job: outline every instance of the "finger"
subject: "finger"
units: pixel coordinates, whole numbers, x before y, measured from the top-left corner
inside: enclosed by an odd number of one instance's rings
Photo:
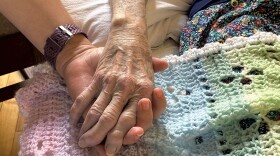
[[[138,103],[137,114],[137,118],[136,127],[131,128],[124,138],[123,144],[132,144],[136,143],[148,128],[152,127],[152,122],[153,118],[159,118],[160,115],[165,111],[166,105],[166,100],[162,90],[159,88],[155,88],[153,92],[152,98],[154,102],[153,103],[153,110],[152,111],[152,107],[149,99],[144,99],[146,98],[141,99]],[[155,113],[156,117],[153,117],[153,111],[154,109],[155,110],[154,115]]]
[[[144,98],[142,99],[138,102],[139,107],[138,105],[137,114],[137,119],[136,126],[142,127],[145,132],[148,128],[151,128],[153,124],[152,121],[153,123],[153,112],[150,99]]]
[[[142,127],[138,127],[134,126],[136,127],[132,127],[126,134],[123,141],[123,145],[130,145],[136,143],[141,137],[141,135],[142,137],[144,133],[144,129]]]
[[[105,96],[105,97],[103,98],[109,98],[111,100],[112,95],[109,93],[112,93],[112,91],[114,88],[116,80],[116,77],[114,76],[110,76],[106,78],[105,79],[102,84],[103,88],[107,88],[102,90],[105,95],[101,95],[104,96]],[[91,105],[88,105],[86,109],[83,113],[83,117],[86,118],[86,116],[91,107]],[[109,97],[106,97],[106,96],[107,93],[107,96]],[[102,94],[102,92],[100,93],[101,94]],[[107,103],[109,103],[108,101]]]
[[[80,131],[80,135],[84,133],[96,123],[103,112],[111,100],[113,90],[115,85],[116,79],[116,77],[114,76],[110,76],[106,78],[105,78],[103,82],[103,89],[97,99],[90,108],[90,109],[85,117],[85,120]],[[96,76],[97,78],[100,76]]]
[[[80,131],[80,135],[84,134],[87,130],[94,126],[99,119],[105,109],[112,99],[112,94],[115,84],[115,79],[111,78],[110,80],[108,79],[107,78],[105,82],[104,80],[104,85],[105,87],[100,94],[97,99],[94,103],[90,108],[85,118],[84,123],[83,123]]]
[[[105,150],[107,155],[113,155],[117,153],[121,147],[123,143],[123,140],[125,135],[136,123],[136,115],[137,103],[138,99],[136,98],[132,99],[131,99],[126,107],[120,116],[118,121],[116,125],[107,135],[106,141],[105,144]]]
[[[145,130],[152,127],[153,115],[150,99],[144,98],[138,102],[136,124],[137,127],[135,127],[131,128],[125,136],[124,139],[123,144],[133,144],[137,142],[144,133]]]
[[[96,124],[103,112],[112,99],[112,85],[109,85],[100,94],[97,99],[94,103],[90,108],[87,114],[80,130],[80,135],[84,134],[84,133]]]
[[[78,121],[87,107],[89,103],[91,103],[93,99],[93,98],[98,92],[98,88],[94,81],[90,84],[90,86],[85,89],[76,99],[73,104],[70,111],[70,123],[74,125],[75,123],[76,125]]]
[[[152,61],[154,72],[157,72],[165,70],[169,66],[167,61],[166,60],[154,57],[153,56]]]
[[[123,94],[117,93],[113,97],[110,103],[106,108],[99,119],[97,123],[90,129],[81,136],[79,142],[79,146],[83,148],[88,147],[92,147],[97,145],[100,144],[107,134],[115,125],[122,111],[124,106],[127,102],[128,93],[127,92],[123,92]],[[116,95],[119,94],[121,95]]]
[[[152,103],[153,117],[154,119],[158,119],[163,112],[165,111],[166,107],[166,102],[167,104],[166,100],[163,90],[160,88],[156,88],[153,90],[152,99]]]

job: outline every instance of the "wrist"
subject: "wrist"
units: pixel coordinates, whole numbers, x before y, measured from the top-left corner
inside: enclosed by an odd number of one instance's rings
[[[112,21],[110,29],[110,34],[113,31],[122,31],[124,32],[129,31],[128,33],[134,32],[136,33],[147,34],[147,29],[146,20],[144,19],[140,19],[136,22],[131,22],[129,19],[125,18],[119,17],[117,18],[113,18]]]
[[[111,29],[119,29],[119,28],[123,29],[132,28],[142,30],[142,32],[146,32],[147,27],[146,24],[146,0],[123,0],[125,1],[119,0],[113,0],[111,1],[112,5],[112,20]]]
[[[80,34],[76,34],[70,39],[69,39],[61,51],[58,55],[56,61],[55,67],[58,73],[64,78],[64,72],[67,67],[67,66],[69,63],[80,55],[87,50],[93,47],[93,46],[90,42],[84,35]]]
[[[109,35],[107,45],[110,44],[113,46],[117,46],[123,47],[121,46],[132,47],[140,47],[144,49],[149,48],[149,46],[147,34],[146,32],[141,32],[143,31],[136,28],[128,28],[124,29],[114,28],[115,29],[111,29]]]
[[[87,35],[86,34],[82,32],[82,30],[75,25],[73,24],[64,24],[66,25],[61,25],[57,27],[50,37],[47,38],[46,43],[44,47],[44,55],[47,61],[55,68],[56,64],[57,57],[59,53],[60,53],[67,43],[74,35],[81,34],[87,37]]]
[[[125,18],[131,21],[136,20],[138,20],[138,18],[145,18],[146,12],[146,8],[147,0],[110,0],[111,9],[112,13],[112,19]]]

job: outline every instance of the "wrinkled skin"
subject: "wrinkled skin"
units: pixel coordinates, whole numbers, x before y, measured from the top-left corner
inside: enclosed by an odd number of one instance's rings
[[[87,144],[94,145],[100,144],[103,139],[107,136],[106,140],[110,140],[110,142],[106,141],[106,148],[111,148],[110,144],[117,144],[120,147],[114,147],[117,148],[110,151],[115,151],[120,148],[123,139],[128,130],[136,124],[136,116],[137,104],[140,99],[145,98],[151,99],[153,88],[153,81],[152,58],[150,55],[150,51],[147,44],[137,46],[137,42],[142,42],[143,43],[142,36],[132,36],[129,40],[122,38],[115,34],[110,36],[101,57],[91,84],[77,99],[75,103],[77,105],[82,105],[86,106],[92,102],[92,99],[87,97],[98,97],[92,105],[88,112],[81,130],[81,134],[83,134],[79,143],[81,147],[86,147]],[[124,37],[130,38],[129,34]]]
[[[121,45],[116,48],[116,43],[112,42],[111,44],[107,44],[105,48],[97,48],[86,43],[76,50],[78,53],[68,60],[65,66],[60,68],[65,78],[66,83],[71,96],[74,99],[78,97],[72,107],[70,115],[73,124],[77,123],[80,117],[84,114],[85,120],[81,132],[80,147],[95,147],[100,153],[104,153],[104,147],[99,145],[107,136],[105,147],[109,144],[114,144],[117,148],[116,153],[122,144],[133,144],[138,140],[145,130],[151,127],[153,118],[157,118],[164,111],[166,102],[161,89],[154,89],[152,85],[153,74],[153,70],[147,69],[148,66],[156,71],[160,71],[166,68],[168,64],[162,60],[154,58],[145,64],[145,60],[130,56],[131,60],[123,53],[124,49]],[[137,47],[132,47],[124,46],[128,52],[132,48],[134,53]],[[107,119],[107,115],[113,115],[109,121],[102,119],[104,114]],[[148,105],[149,109],[144,111],[140,105]],[[117,51],[115,56],[111,55],[111,50]],[[120,43],[119,38],[110,40]],[[151,94],[153,104],[151,109]],[[137,53],[136,57],[142,57]],[[123,101],[114,100],[112,99],[119,99]],[[143,50],[141,47],[137,50]],[[105,88],[109,88],[106,92]],[[126,81],[127,77],[129,81]],[[145,82],[148,82],[148,86]],[[151,63],[153,59],[153,64]]]
[[[80,134],[79,147],[94,147],[105,141],[105,145],[104,149],[107,155],[112,155],[116,154],[125,140],[125,136],[131,132],[137,124],[137,108],[141,99],[148,99],[148,103],[152,100],[153,90],[153,84],[154,74],[152,62],[151,51],[148,44],[147,33],[147,28],[145,16],[145,12],[146,1],[142,0],[110,0],[112,12],[112,21],[108,38],[102,53],[99,56],[99,60],[92,58],[95,54],[80,52],[78,52],[68,59],[61,60],[58,62],[69,60],[57,69],[62,69],[63,74],[67,74],[66,79],[69,89],[72,91],[74,80],[85,80],[80,84],[84,88],[76,90],[81,91],[75,100],[70,113],[73,123],[76,123],[84,112],[88,111],[81,129]],[[150,127],[152,122],[146,122],[146,127]],[[78,79],[70,75],[77,74]],[[78,74],[79,70],[82,70],[82,73]],[[89,51],[94,50],[89,47]],[[83,49],[83,46],[77,46]]]

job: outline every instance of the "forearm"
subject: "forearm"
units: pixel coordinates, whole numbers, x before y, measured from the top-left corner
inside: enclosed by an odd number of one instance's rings
[[[112,11],[112,21],[111,30],[120,29],[125,29],[129,31],[129,30],[133,29],[134,32],[141,33],[147,35],[146,16],[145,18],[146,12],[146,0],[110,0]]]
[[[72,19],[66,11],[63,6],[59,0],[0,0],[0,12],[12,22],[43,54],[43,48],[45,44],[46,39],[52,34],[56,27],[60,25],[73,23]]]

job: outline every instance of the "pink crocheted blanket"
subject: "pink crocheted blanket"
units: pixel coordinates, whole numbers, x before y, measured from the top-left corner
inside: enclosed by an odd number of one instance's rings
[[[77,143],[78,139],[77,136],[79,131],[78,127],[74,127],[69,124],[69,116],[70,108],[73,102],[68,94],[64,81],[61,78],[47,63],[36,66],[33,72],[34,77],[32,78],[31,83],[17,92],[16,96],[20,109],[20,110],[25,118],[24,129],[20,138],[20,150],[19,155],[22,156],[70,156],[99,155],[92,149],[83,149],[79,147]],[[130,152],[128,155],[139,155],[134,151],[141,142],[136,145],[132,146],[127,150],[122,152],[118,155],[126,155]],[[142,154],[147,153],[144,148]]]

